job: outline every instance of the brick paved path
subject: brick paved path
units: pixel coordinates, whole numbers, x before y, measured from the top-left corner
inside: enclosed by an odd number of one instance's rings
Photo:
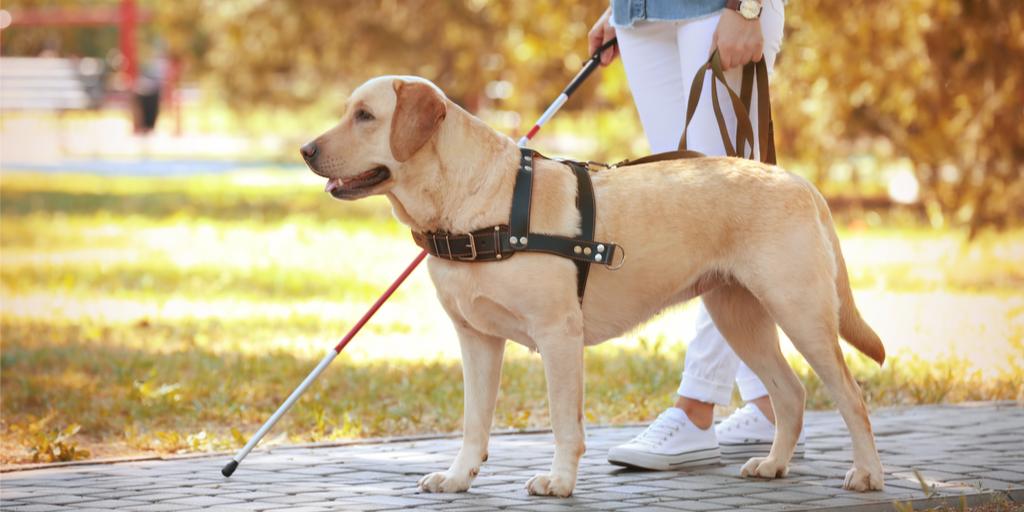
[[[839,488],[851,459],[846,430],[835,412],[812,412],[807,415],[807,453],[804,459],[795,459],[788,478],[771,481],[738,478],[743,459],[725,460],[723,465],[688,471],[649,472],[625,470],[605,463],[608,448],[637,434],[640,427],[595,427],[588,429],[588,445],[575,495],[568,499],[527,496],[523,485],[530,476],[547,468],[553,450],[550,433],[493,436],[490,458],[468,494],[429,494],[418,492],[415,483],[422,474],[445,468],[459,447],[459,439],[437,439],[348,446],[278,448],[251,454],[230,480],[219,475],[226,456],[77,466],[5,473],[0,478],[0,508],[6,511],[109,510],[169,511],[208,508],[219,510],[288,510],[292,511],[426,509],[466,512],[497,509],[543,511],[580,510],[793,510],[845,508],[860,510],[889,510],[896,501],[921,500],[927,497],[912,470],[917,469],[934,491],[931,500],[946,498],[958,506],[961,494],[971,503],[992,499],[1024,501],[1024,408],[1012,403],[882,409],[872,414],[886,474],[886,491],[856,494]]]

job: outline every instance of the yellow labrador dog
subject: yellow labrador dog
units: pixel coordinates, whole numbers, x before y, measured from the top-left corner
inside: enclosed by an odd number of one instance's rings
[[[570,259],[541,253],[520,253],[505,261],[466,263],[430,257],[428,267],[440,301],[453,322],[461,344],[465,388],[464,442],[449,470],[423,476],[418,485],[429,492],[466,492],[485,459],[506,339],[537,350],[543,358],[556,448],[550,472],[533,477],[525,484],[531,494],[567,496],[573,492],[580,458],[585,449],[583,419],[583,348],[619,336],[668,307],[700,295],[731,347],[767,386],[779,426],[769,456],[750,459],[742,468],[741,475],[768,478],[785,476],[802,425],[805,391],[780,351],[775,323],[781,326],[826,385],[852,434],[854,462],[843,487],[858,490],[882,489],[883,473],[864,402],[839,350],[837,334],[880,363],[884,360],[884,346],[856,309],[831,216],[823,198],[807,181],[773,166],[736,158],[695,158],[632,166],[595,174],[592,179],[598,208],[596,239],[618,243],[628,251],[628,260],[618,273],[594,264],[582,307],[576,296],[576,267]],[[414,231],[464,233],[508,222],[520,152],[515,143],[448,100],[441,90],[423,78],[391,76],[372,79],[352,92],[340,123],[301,149],[311,171],[328,179],[326,189],[334,198],[352,200],[380,193],[390,199],[395,216]],[[579,233],[581,219],[575,204],[577,180],[566,164],[540,158],[535,163],[531,231],[572,237]]]

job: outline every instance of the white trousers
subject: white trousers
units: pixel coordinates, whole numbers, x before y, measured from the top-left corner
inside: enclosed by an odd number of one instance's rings
[[[653,153],[676,149],[684,125],[687,99],[694,74],[707,61],[720,14],[694,20],[639,22],[632,27],[617,27],[616,32],[627,79],[646,135]],[[677,394],[705,402],[725,405],[730,402],[734,381],[738,384],[742,399],[747,401],[767,395],[767,390],[754,373],[736,356],[714,324],[702,302],[699,307],[695,335],[688,346],[682,379]],[[688,132],[688,149],[711,155],[724,155],[725,151],[711,103],[709,76],[705,81],[699,105]],[[766,0],[760,19],[764,41],[764,56],[770,73],[782,42],[784,19],[783,0]],[[734,138],[736,120],[726,92],[723,87],[719,92],[723,114]],[[738,67],[726,72],[726,79],[735,92],[739,92],[742,73]],[[755,87],[751,111],[756,114],[757,95]],[[752,116],[753,127],[757,136],[757,117]]]

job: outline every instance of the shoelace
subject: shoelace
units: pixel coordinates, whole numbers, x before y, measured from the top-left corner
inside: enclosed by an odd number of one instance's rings
[[[680,429],[680,425],[676,422],[663,417],[659,416],[650,426],[633,440],[633,442],[644,445],[653,446],[667,439]]]
[[[736,429],[740,427],[749,425],[757,421],[756,411],[748,405],[731,415],[725,420],[722,423],[719,428],[723,431],[728,431]]]

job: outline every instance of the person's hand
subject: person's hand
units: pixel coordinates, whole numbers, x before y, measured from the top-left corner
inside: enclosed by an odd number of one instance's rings
[[[760,20],[749,20],[733,10],[726,9],[723,12],[713,37],[712,49],[718,49],[724,69],[742,66],[750,62],[759,62],[763,56],[763,38]]]
[[[591,29],[588,35],[589,48],[588,52],[591,56],[604,43],[616,37],[615,28],[610,24],[611,12],[610,6],[596,22]],[[600,63],[603,67],[609,65],[619,53],[617,44],[604,51],[601,56]]]

